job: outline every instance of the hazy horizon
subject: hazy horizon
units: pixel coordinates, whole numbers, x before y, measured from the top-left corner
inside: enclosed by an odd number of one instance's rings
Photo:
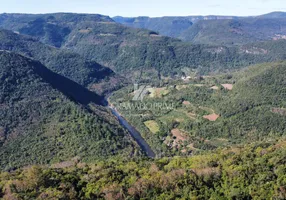
[[[227,16],[244,17],[253,17],[262,15],[277,12],[286,12],[286,11],[283,11],[275,10],[266,13],[262,13],[257,15],[230,15],[214,14],[200,15],[202,14],[194,15],[173,15],[157,16],[153,16],[143,15],[133,16],[115,15],[109,15],[102,13],[91,13],[85,12],[87,13],[81,12],[48,12],[38,13],[34,13],[26,12],[28,13],[22,12],[1,12],[0,14],[33,14],[31,15],[36,14],[42,15],[47,14],[67,13],[78,14],[97,14],[105,16],[108,16],[112,18],[115,17],[127,17],[125,18],[131,17],[129,18],[138,17],[148,17],[152,18],[169,17],[180,17],[197,16]]]
[[[219,0],[215,1],[207,0],[199,2],[192,0],[165,1],[161,0],[157,0],[156,2],[149,0],[143,1],[145,2],[130,0],[124,0],[120,2],[112,0],[82,0],[81,2],[74,0],[43,0],[39,5],[39,2],[35,0],[28,0],[24,2],[17,0],[11,0],[2,5],[1,4],[0,13],[22,13],[33,14],[56,13],[76,13],[99,14],[113,17],[116,16],[132,17],[145,16],[153,17],[174,16],[195,16],[200,15],[205,16],[210,15],[233,16],[255,16],[273,12],[286,12],[286,3],[281,0],[251,0],[253,1],[242,0],[239,2],[235,1]]]

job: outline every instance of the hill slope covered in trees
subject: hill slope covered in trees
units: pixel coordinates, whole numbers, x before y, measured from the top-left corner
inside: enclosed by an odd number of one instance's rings
[[[57,46],[56,44],[45,39],[46,35],[41,35],[37,37],[33,35],[34,25],[40,22],[40,26],[51,24],[55,24],[63,29],[68,27],[70,31],[65,37],[60,47],[61,49],[71,51],[81,55],[84,59],[97,62],[112,69],[116,72],[122,75],[128,75],[128,78],[137,79],[141,79],[171,77],[182,74],[183,69],[186,68],[202,73],[226,71],[248,66],[250,64],[261,63],[267,61],[275,61],[280,60],[280,57],[270,51],[259,53],[253,53],[248,50],[242,51],[237,47],[227,47],[220,45],[195,45],[159,35],[153,31],[130,28],[114,22],[113,20],[107,17],[100,17],[100,20],[92,19],[94,15],[66,14],[60,14],[30,15],[22,15],[23,19],[17,23],[14,15],[10,14],[5,15],[5,20],[2,20],[2,27],[22,33],[31,35],[44,42],[53,46]],[[5,24],[10,20],[14,21],[11,26]],[[27,32],[20,32],[24,27]],[[55,32],[59,28],[54,28]],[[47,32],[49,30],[42,29]],[[35,24],[32,26],[28,24]]]
[[[230,20],[218,20],[200,21],[195,24],[183,33],[182,33],[180,37],[187,41],[191,41],[195,43],[199,43],[217,45],[238,45],[256,42],[269,40],[280,39],[284,38],[286,34],[286,18],[262,18],[246,18]]]
[[[130,155],[133,147],[131,139],[114,118],[105,108],[95,105],[101,99],[96,94],[91,92],[74,82],[47,69],[40,63],[16,54],[4,51],[0,51],[0,83],[1,87],[0,94],[0,153],[1,157],[0,164],[0,168],[11,169],[16,167],[34,164],[44,164],[56,162],[78,156],[88,161],[118,155]],[[87,108],[89,104],[94,104],[94,107]]]
[[[47,45],[40,42],[34,38],[27,36],[17,34],[10,31],[4,30],[0,30],[0,49],[15,52],[34,59],[39,61],[49,68],[49,69],[74,81],[100,94],[108,91],[113,89],[113,87],[120,87],[120,83],[123,79],[115,74],[113,71],[95,62],[91,62],[85,59],[78,54],[65,49],[59,49],[52,46]]]
[[[242,147],[238,147],[220,150],[212,153],[199,155],[187,158],[182,157],[170,158],[164,158],[153,161],[131,160],[109,161],[92,164],[87,164],[80,162],[70,162],[69,166],[57,165],[51,167],[43,166],[35,166],[18,170],[8,173],[4,172],[0,174],[0,198],[43,199],[128,199],[246,199],[286,199],[285,161],[286,145],[285,141],[280,141],[276,143],[258,143]]]
[[[143,28],[155,31],[163,35],[181,39],[184,41],[190,41],[196,43],[223,45],[232,45],[245,44],[251,42],[270,40],[274,38],[282,38],[285,34],[285,26],[286,16],[285,12],[273,12],[265,15],[249,17],[221,16],[197,16],[167,17],[157,17],[153,18],[145,17],[114,17],[113,20],[126,26],[137,28]]]

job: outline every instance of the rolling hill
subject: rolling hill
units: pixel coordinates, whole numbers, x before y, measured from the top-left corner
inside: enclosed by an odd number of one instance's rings
[[[131,18],[127,17],[122,17],[119,16],[111,18],[115,21],[129,27],[147,29],[158,32],[161,35],[177,38],[180,38],[181,34],[197,22],[201,20],[210,20],[231,19],[235,19],[239,17],[229,16],[190,16],[174,17],[170,16],[162,17],[153,17],[155,18],[147,17],[135,17]]]
[[[87,161],[120,155],[130,155],[133,145],[131,140],[112,115],[105,108],[95,105],[100,101],[100,97],[74,82],[49,70],[40,63],[14,53],[4,51],[0,51],[0,83],[1,87],[0,94],[0,149],[1,155],[0,168],[11,169],[15,167],[24,166],[32,164],[47,164],[79,156]]]
[[[119,87],[124,82],[122,78],[117,75],[111,70],[95,62],[91,62],[85,59],[78,54],[70,51],[66,49],[59,49],[52,46],[47,45],[40,42],[36,39],[28,36],[21,35],[5,30],[0,30],[0,49],[3,50],[12,51],[37,60],[41,62],[51,70],[72,80],[94,91],[100,95],[104,93]]]
[[[271,13],[259,16],[244,17],[228,16],[191,16],[173,17],[169,16],[152,18],[148,17],[135,17],[131,18],[118,16],[113,18],[113,20],[124,25],[129,27],[149,29],[157,32],[162,35],[181,39],[184,41],[188,41],[196,43],[212,44],[221,45],[245,44],[251,42],[262,41],[285,36],[285,24],[286,16],[285,12],[273,12]]]
[[[272,18],[286,18],[286,12],[282,12],[276,11],[277,12],[273,12],[259,16],[257,17],[260,18],[269,18],[267,19]]]
[[[252,53],[251,48],[250,51],[243,51],[238,47],[228,47],[221,45],[206,45],[185,43],[179,40],[162,36],[153,31],[130,28],[114,22],[111,18],[97,15],[61,13],[60,14],[30,15],[22,15],[18,25],[13,14],[7,14],[2,26],[21,33],[21,29],[32,30],[24,33],[32,35],[34,29],[28,24],[41,19],[41,24],[46,24],[55,23],[63,29],[68,27],[70,31],[61,43],[60,52],[67,51],[70,55],[66,57],[72,57],[71,52],[78,54],[86,61],[91,61],[99,63],[110,68],[120,75],[126,76],[130,81],[141,80],[146,80],[162,79],[165,77],[179,77],[185,69],[194,71],[199,74],[233,70],[238,68],[245,67],[251,64],[260,63],[267,61],[275,61],[280,60],[280,57],[270,51],[266,50],[266,53]],[[74,72],[73,69],[68,72],[61,72],[72,67],[59,69],[56,63],[64,63],[65,59],[57,60],[55,64],[49,60],[53,59],[47,58],[48,63],[42,62],[51,69],[55,68],[57,72],[74,80],[71,75],[78,76],[77,79],[89,77],[85,74],[81,75],[69,74],[70,71]],[[39,36],[35,40],[39,39],[50,45],[57,46],[52,42],[48,42],[44,36]],[[14,21],[10,27],[5,23],[10,20]],[[92,77],[86,82],[93,86]],[[38,56],[44,59],[42,53]],[[55,56],[55,58],[62,58],[62,56]],[[78,71],[83,73],[86,69]],[[112,82],[117,79],[111,78]],[[227,20],[216,20],[219,21],[229,21]],[[274,28],[278,25],[273,24]],[[104,84],[107,85],[116,85],[114,84]],[[214,20],[206,21],[208,23]],[[75,61],[70,63],[71,66]],[[54,31],[60,30],[58,28]],[[58,52],[60,50],[53,50]]]
[[[238,45],[268,40],[283,39],[286,34],[286,18],[262,18],[258,17],[256,18],[247,18],[231,20],[203,20],[198,22],[191,27],[187,30],[182,33],[180,37],[181,38],[187,41],[191,41],[195,43],[211,44],[216,45]]]
[[[116,23],[101,24],[95,23],[87,23],[80,28],[84,29],[88,27],[88,32],[84,32],[77,30],[71,32],[63,48],[67,48],[81,55],[88,60],[92,60],[109,67],[121,75],[129,77],[133,80],[140,79],[146,80],[162,79],[165,77],[179,77],[185,69],[193,71],[198,74],[202,74],[235,70],[252,64],[282,60],[284,56],[282,51],[278,55],[265,47],[265,52],[259,53],[251,51],[256,45],[248,46],[248,49],[241,50],[241,47],[228,47],[221,45],[193,44],[187,43],[167,37],[162,36],[150,31],[139,29],[128,28]],[[273,42],[273,47],[277,43]]]
[[[18,32],[24,34],[34,36],[41,41],[45,43],[50,44],[57,47],[61,46],[72,29],[76,28],[77,24],[86,21],[91,21],[99,23],[105,22],[109,22],[114,21],[106,16],[95,14],[83,14],[61,13],[56,13],[54,14],[0,14],[0,27],[10,30]]]

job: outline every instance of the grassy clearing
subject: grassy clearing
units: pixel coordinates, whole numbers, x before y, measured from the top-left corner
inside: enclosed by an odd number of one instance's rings
[[[159,132],[160,128],[157,122],[153,120],[148,120],[150,121],[145,121],[144,123],[147,128],[153,133],[155,134]]]
[[[149,91],[150,92],[149,97],[154,98],[160,98],[167,95],[167,93],[168,95],[170,91],[166,89],[168,88],[164,87],[162,88],[150,88]]]
[[[186,115],[187,114],[183,112],[178,110],[174,110],[172,111],[166,115],[163,116],[158,119],[163,123],[167,125],[168,124],[170,124],[174,122],[174,121],[179,122],[183,122],[187,119],[190,118]]]
[[[185,89],[186,89],[190,86],[188,85],[178,85],[177,84],[176,89],[180,91],[180,90]]]
[[[219,117],[220,116],[214,113],[212,114],[203,116],[203,118],[208,120],[211,121],[216,121]]]

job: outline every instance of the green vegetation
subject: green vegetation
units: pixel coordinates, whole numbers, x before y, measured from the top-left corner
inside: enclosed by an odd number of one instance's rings
[[[157,28],[169,35],[175,36],[182,32],[192,41],[206,44],[192,44],[160,35],[153,31],[129,28],[115,22],[107,16],[82,14],[60,13],[42,15],[0,14],[0,27],[11,30],[0,30],[0,170],[0,198],[7,199],[272,199],[286,199],[285,155],[286,151],[286,91],[285,86],[286,62],[281,60],[286,60],[286,40],[277,40],[284,37],[283,28],[286,24],[282,12],[256,18],[242,18],[202,21],[197,22],[190,28],[191,23],[199,19],[173,18],[150,19],[143,18],[136,22],[131,19],[130,23],[149,23],[150,27],[162,22]],[[120,114],[137,129],[156,154],[156,159],[149,160],[107,107],[100,106],[105,102],[104,95]],[[150,86],[143,101],[133,101],[134,93],[132,82]],[[251,64],[265,63],[243,69]]]
[[[195,17],[155,17],[157,18],[143,17],[130,18],[122,17],[114,17],[113,20],[117,22],[130,27],[147,29],[158,32],[160,34],[166,36],[178,38],[182,32],[183,32],[193,25],[194,19]]]
[[[56,13],[52,14],[0,14],[0,26],[5,29],[16,31],[22,34],[34,36],[44,43],[47,43],[57,47],[61,46],[72,29],[76,27],[78,23],[85,21],[104,22],[112,22],[112,19],[106,16],[95,14],[84,14],[62,13]]]
[[[141,107],[135,105],[140,103],[132,101],[133,94],[125,88],[115,93],[111,100],[119,110],[140,132],[158,154],[171,155],[185,154],[189,155],[196,151],[211,149],[223,146],[230,146],[234,144],[242,144],[257,141],[264,141],[270,138],[278,138],[286,134],[286,115],[284,111],[286,106],[285,95],[286,95],[285,84],[286,62],[279,63],[270,63],[253,66],[232,75],[229,74],[217,76],[203,77],[190,80],[186,82],[170,80],[160,83],[170,92],[163,96],[154,97],[151,93],[145,97]],[[174,128],[184,133],[183,144],[176,148],[168,142],[170,137],[176,140],[171,133]],[[169,105],[173,105],[171,109],[148,107],[144,108],[144,105],[158,105],[159,103]],[[151,128],[149,123],[146,128],[146,121],[151,121],[159,125],[159,130],[157,134],[153,134],[154,130]],[[222,88],[224,84],[233,85],[233,89],[229,90]],[[132,108],[124,105],[134,105]],[[151,90],[156,91],[156,86]]]
[[[15,52],[25,56],[30,57],[42,63],[46,66],[51,70],[72,80],[94,91],[99,94],[107,92],[113,89],[120,88],[122,84],[122,78],[117,75],[110,69],[102,66],[95,62],[91,62],[86,60],[78,54],[72,52],[68,50],[62,50],[43,44],[32,38],[27,36],[19,35],[10,31],[0,30],[0,49]]]
[[[93,23],[89,22],[79,26],[79,29],[89,27],[92,31],[88,33],[81,33],[77,29],[72,31],[68,38],[64,47],[69,48],[87,59],[92,60],[110,67],[116,72],[127,77],[133,81],[140,80],[148,80],[152,82],[156,79],[162,79],[165,77],[180,77],[186,68],[194,71],[198,74],[203,74],[213,72],[229,71],[248,66],[251,64],[281,60],[285,57],[284,50],[277,54],[266,48],[262,53],[252,53],[253,46],[243,50],[239,47],[227,47],[219,45],[205,45],[197,44],[197,45],[186,43],[173,39],[154,34],[150,31],[128,28],[115,23]],[[102,34],[109,34],[109,36],[102,36]]]
[[[285,30],[282,28],[286,26],[285,12],[275,12],[255,17],[246,17],[224,16],[196,16],[174,17],[158,17],[154,18],[144,17],[129,18],[121,17],[114,17],[113,19],[117,22],[129,27],[142,28],[158,32],[162,35],[182,39],[182,40],[201,44],[226,45],[238,45],[268,40],[285,36],[286,34]]]
[[[84,88],[65,78],[51,72],[39,63],[15,54],[2,51],[0,54],[0,85],[4,88],[0,90],[0,168],[8,170],[17,167],[35,164],[45,164],[57,162],[78,156],[87,161],[99,160],[111,156],[135,156],[137,151],[137,147],[111,114],[104,108],[94,104],[98,99],[96,95],[88,91]],[[89,109],[78,104],[79,103],[86,105],[93,103],[95,106]],[[72,98],[75,102],[71,101]]]
[[[187,41],[191,41],[195,43],[205,44],[220,45],[239,45],[256,42],[262,41],[271,40],[275,38],[281,39],[278,35],[282,36],[286,34],[285,30],[281,27],[286,27],[286,22],[285,18],[263,18],[260,17],[256,18],[247,18],[235,19],[213,20],[202,20],[196,23],[191,27],[187,30],[182,33],[180,37]]]
[[[159,127],[156,121],[152,120],[150,120],[143,123],[149,128],[149,129],[152,133],[157,134],[155,133],[159,132]]]
[[[156,159],[155,161],[143,160],[112,160],[101,162],[94,164],[86,164],[75,160],[57,164],[52,167],[38,166],[33,166],[9,172],[4,172],[0,174],[0,198],[9,199],[128,199],[245,199],[286,199],[286,167],[285,155],[286,153],[286,145],[285,141],[280,141],[275,144],[271,143],[258,143],[242,147],[229,148],[187,158],[181,157]]]
[[[21,16],[19,15],[8,14],[3,16],[0,25],[4,28],[38,37],[39,40],[53,46],[80,54],[84,59],[97,62],[112,69],[119,74],[126,76],[133,81],[138,80],[149,80],[153,82],[154,78],[161,79],[165,77],[177,77],[183,74],[184,69],[191,69],[200,74],[223,71],[228,71],[258,63],[282,60],[285,56],[284,51],[280,51],[279,55],[266,48],[262,53],[253,52],[253,46],[243,50],[238,47],[227,47],[220,45],[202,45],[200,44],[196,45],[182,42],[182,41],[162,36],[152,31],[130,28],[114,22],[110,18],[96,15],[66,14],[32,15],[22,15],[22,19],[18,22],[15,20]],[[49,62],[44,64],[51,69],[55,69],[64,76],[73,78],[75,81],[76,74],[74,68],[75,64],[69,62],[73,66],[61,68],[54,63],[51,66]],[[60,56],[56,56],[56,63],[64,63],[66,60],[71,61],[70,57],[75,55],[68,54],[64,60]],[[84,83],[89,83],[93,84],[90,73],[88,73],[76,78],[85,77]],[[210,33],[219,34],[222,38],[224,34],[217,33],[220,29],[229,30],[220,25],[221,28],[217,28]],[[258,18],[252,24],[262,27]],[[272,19],[280,21],[274,28],[284,23],[283,19]],[[231,26],[238,26],[236,22],[230,21]],[[71,69],[72,74],[69,74],[65,69]],[[245,42],[248,36],[241,36]],[[247,40],[249,43],[261,40]],[[211,23],[211,21],[202,21],[202,23]],[[117,84],[113,81],[111,85],[114,86]],[[35,56],[33,56],[35,59],[43,61]],[[83,63],[77,63],[78,65],[83,66]],[[41,53],[41,57],[47,55]],[[109,81],[104,85],[110,85]],[[218,24],[222,20],[217,20]],[[48,61],[53,59],[48,57]],[[78,71],[82,73],[85,71]]]

